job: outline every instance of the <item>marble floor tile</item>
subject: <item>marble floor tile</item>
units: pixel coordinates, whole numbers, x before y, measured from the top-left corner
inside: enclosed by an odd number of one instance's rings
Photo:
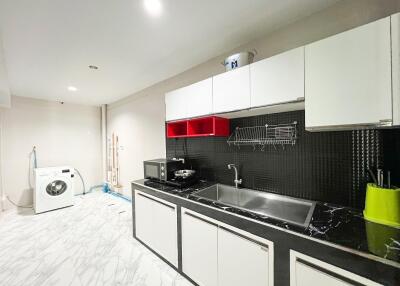
[[[15,286],[27,285],[34,286],[50,285],[55,286],[74,285],[92,286],[99,285],[176,286],[187,286],[192,284],[132,237],[132,212],[130,203],[120,198],[98,191],[86,195],[75,197],[75,206],[42,214],[34,215],[32,209],[22,209],[7,211],[0,217],[0,285]]]

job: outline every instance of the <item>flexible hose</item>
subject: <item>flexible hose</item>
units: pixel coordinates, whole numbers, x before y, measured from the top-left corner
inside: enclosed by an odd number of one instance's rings
[[[36,170],[37,166],[37,159],[36,150],[36,146],[34,146],[32,152],[32,153],[34,157],[34,167]]]
[[[36,170],[37,166],[36,148],[34,145],[33,148],[30,154],[29,155],[29,177],[28,179],[30,188],[33,190],[34,188],[31,181],[32,181],[32,177],[34,177],[34,170],[35,168]],[[16,207],[21,208],[31,208],[34,206],[32,205],[19,205],[11,200],[8,195],[7,197],[6,195],[7,200],[13,205]],[[32,167],[32,156],[33,158],[33,170]]]
[[[77,173],[81,180],[83,188],[83,195],[87,194],[86,193],[86,189],[84,180],[81,174],[78,169],[75,168],[75,172]]]
[[[34,145],[33,148],[30,154],[29,155],[29,176],[28,181],[29,179],[29,185],[32,190],[34,189],[32,182],[34,179],[34,175],[35,177],[34,171],[37,167],[37,161],[36,148]],[[32,156],[33,158],[33,167],[32,164]]]

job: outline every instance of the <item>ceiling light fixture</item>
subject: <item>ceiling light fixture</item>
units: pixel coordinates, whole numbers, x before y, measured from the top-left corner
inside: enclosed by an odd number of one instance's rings
[[[160,0],[144,0],[144,6],[148,13],[153,16],[158,16],[161,14],[162,8],[162,4]]]
[[[99,69],[98,66],[93,65],[89,65],[89,68],[95,70]]]
[[[76,92],[78,89],[77,88],[73,86],[69,86],[68,89],[68,90],[72,92]]]

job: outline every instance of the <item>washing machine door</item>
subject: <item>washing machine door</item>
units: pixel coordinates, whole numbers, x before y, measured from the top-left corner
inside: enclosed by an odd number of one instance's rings
[[[65,176],[50,176],[46,178],[43,178],[42,182],[38,191],[35,211],[38,213],[52,210],[69,206],[73,205],[73,181],[69,177]]]
[[[54,180],[48,183],[45,189],[47,194],[51,196],[59,196],[66,192],[68,188],[68,185],[66,181],[65,183],[65,180],[56,179],[58,180]]]

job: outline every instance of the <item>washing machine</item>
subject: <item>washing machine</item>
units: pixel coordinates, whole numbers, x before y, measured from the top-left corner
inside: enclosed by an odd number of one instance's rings
[[[57,167],[35,168],[35,185],[33,199],[34,210],[36,214],[45,212],[74,205],[74,169],[67,166],[60,166],[62,167]]]

